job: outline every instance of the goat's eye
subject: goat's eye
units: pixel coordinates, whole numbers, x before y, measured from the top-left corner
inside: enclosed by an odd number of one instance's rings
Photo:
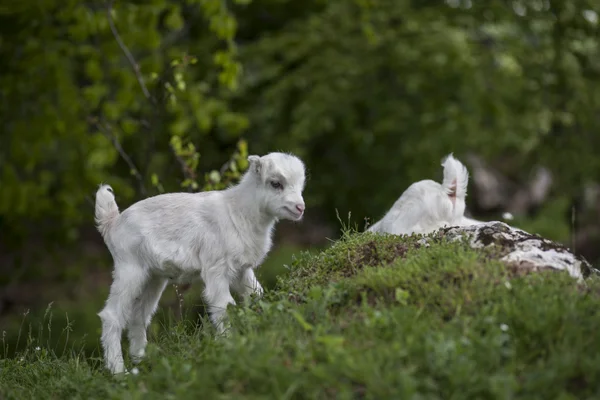
[[[276,189],[280,189],[282,188],[282,184],[279,182],[275,181],[271,181],[270,183],[272,187]]]

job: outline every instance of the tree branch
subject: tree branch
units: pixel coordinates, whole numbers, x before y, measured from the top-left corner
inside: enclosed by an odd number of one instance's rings
[[[111,142],[121,157],[127,164],[138,182],[142,195],[146,197],[147,193],[145,186],[143,178],[135,165],[133,161],[125,151],[116,137],[112,132],[107,122],[104,126],[99,120],[95,118],[90,118],[90,122],[94,124]]]
[[[146,98],[147,98],[154,106],[155,102],[150,93],[141,74],[139,65],[128,48],[123,41],[114,23],[111,12],[112,12],[112,8],[113,0],[109,0],[107,4],[107,17],[110,28],[113,35],[119,46],[122,50],[129,62],[132,67],[137,79],[140,86]]]
[[[113,0],[109,0],[107,3],[107,18],[112,33],[119,46],[125,55],[131,66],[145,97],[153,106],[157,105],[155,100],[151,95],[146,85],[143,77],[140,71],[139,65],[131,52],[123,41],[116,27],[111,14],[112,10]],[[193,180],[196,178],[183,158],[179,155],[178,155],[173,146],[170,146],[173,154],[180,165],[185,178]],[[131,166],[133,164],[127,161],[123,154],[126,156],[126,152],[119,150],[120,146],[118,142],[115,146],[127,163]]]

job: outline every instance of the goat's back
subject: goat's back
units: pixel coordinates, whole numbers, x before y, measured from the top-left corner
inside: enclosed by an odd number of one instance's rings
[[[180,248],[188,248],[194,246],[203,241],[204,237],[211,232],[216,233],[220,228],[219,222],[223,220],[220,216],[226,212],[222,201],[218,201],[222,194],[216,191],[200,193],[172,193],[159,195],[142,200],[134,204],[121,213],[121,216],[112,229],[109,248],[114,255],[138,254],[148,258],[158,257],[162,254],[169,254],[178,252]]]
[[[431,180],[424,180],[414,183],[409,186],[379,223],[377,231],[396,234],[427,233],[437,229],[446,223],[450,223],[454,220],[453,211],[453,205],[441,184]]]

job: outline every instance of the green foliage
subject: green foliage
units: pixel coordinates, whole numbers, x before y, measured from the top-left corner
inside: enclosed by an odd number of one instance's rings
[[[439,160],[452,150],[460,158],[471,150],[491,161],[503,159],[500,170],[520,181],[529,167],[542,161],[555,172],[562,192],[571,194],[578,189],[583,177],[597,178],[600,168],[595,152],[599,145],[597,119],[591,120],[600,104],[598,57],[598,22],[588,15],[594,4],[587,1],[541,3],[537,1],[502,2],[421,2],[381,0],[349,2],[331,1],[301,19],[290,16],[290,22],[275,32],[261,36],[243,48],[242,57],[248,77],[237,99],[250,118],[254,128],[248,139],[261,151],[269,147],[298,148],[316,177],[307,188],[309,204],[323,204],[327,210],[351,211],[360,217],[381,215],[411,182],[440,176]]]
[[[157,192],[214,187],[222,179],[213,174],[234,152],[243,135],[257,154],[280,149],[302,155],[314,177],[307,187],[307,204],[323,208],[334,221],[333,208],[360,216],[378,217],[415,180],[439,176],[438,160],[452,150],[460,157],[470,150],[480,154],[518,181],[530,165],[542,162],[553,169],[564,194],[572,197],[583,180],[599,178],[597,113],[600,103],[597,13],[591,0],[560,1],[420,2],[386,0],[346,2],[270,0],[243,1],[197,0],[178,2],[168,0],[117,2],[112,7],[109,20],[105,5],[48,0],[33,8],[18,4],[2,6],[0,54],[5,61],[0,67],[2,129],[0,152],[0,213],[7,237],[34,225],[38,232],[43,225],[53,233],[90,224],[89,201],[98,182],[110,182],[123,201],[130,202]]]
[[[219,0],[180,3],[171,1],[100,3],[96,5],[84,3],[47,1],[36,8],[16,7],[4,10],[10,14],[3,17],[3,41],[0,51],[3,55],[1,113],[3,117],[0,181],[0,213],[6,236],[28,233],[28,225],[23,222],[36,224],[36,232],[44,231],[38,222],[52,222],[47,230],[55,234],[69,227],[76,228],[90,221],[87,205],[97,184],[104,181],[113,185],[121,200],[129,201],[149,194],[149,187],[159,191],[173,191],[182,187],[192,190],[217,186],[214,181],[234,182],[244,170],[244,163],[239,161],[245,154],[248,146],[239,138],[248,125],[245,117],[231,110],[223,96],[238,86],[241,70],[234,41],[236,22],[224,3]],[[229,166],[206,182],[204,172],[221,164],[230,157],[231,151],[235,153]]]
[[[597,351],[600,339],[595,333],[600,319],[599,281],[590,280],[582,287],[565,273],[535,273],[517,276],[487,254],[476,252],[459,243],[436,242],[428,248],[418,248],[414,239],[367,234],[346,234],[342,240],[320,254],[302,254],[293,261],[289,278],[281,279],[278,289],[268,291],[266,298],[228,309],[234,329],[228,338],[214,339],[209,322],[200,329],[182,322],[172,324],[150,339],[147,358],[140,366],[140,374],[112,378],[102,370],[100,358],[87,358],[75,348],[65,356],[33,341],[22,355],[0,360],[0,393],[6,399],[35,398],[196,398],[200,392],[205,398],[507,398],[593,398],[598,395],[596,382],[600,374]]]
[[[41,289],[26,287],[28,291],[40,290],[35,300],[37,304],[51,304],[47,307],[42,306],[25,309],[22,313],[5,316],[0,322],[3,333],[3,346],[0,350],[0,356],[7,355],[11,357],[27,348],[29,337],[35,342],[29,346],[42,346],[63,356],[63,349],[75,349],[86,357],[97,357],[100,353],[99,341],[101,332],[100,320],[97,315],[108,295],[109,281],[103,280],[99,285],[97,281],[99,274],[107,279],[110,275],[106,269],[101,272],[89,268],[93,265],[107,266],[110,256],[104,252],[104,260],[88,258],[61,270],[45,271],[40,275],[23,277],[23,281],[46,282]],[[156,334],[163,334],[168,327],[184,318],[195,322],[199,315],[206,315],[205,305],[202,297],[203,286],[202,282],[198,282],[185,292],[177,294],[175,287],[169,286],[161,298],[161,305],[149,329]],[[287,274],[286,265],[291,264],[295,253],[301,250],[297,246],[287,245],[280,245],[273,250],[257,272],[257,276],[263,287],[269,290],[274,288],[278,279]],[[48,282],[62,282],[63,285],[52,285]],[[8,282],[0,282],[1,286],[7,286]],[[69,326],[68,335],[64,329]]]
[[[220,171],[213,170],[205,175],[205,184],[203,188],[204,191],[211,190],[219,190],[224,189],[239,179],[242,172],[246,170],[248,166],[248,149],[246,141],[241,140],[238,144],[237,150],[229,161],[222,167]]]

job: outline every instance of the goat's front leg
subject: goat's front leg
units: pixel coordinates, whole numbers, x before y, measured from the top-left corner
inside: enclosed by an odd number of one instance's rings
[[[257,279],[254,272],[253,268],[246,268],[240,275],[239,279],[235,283],[234,289],[238,293],[245,299],[248,299],[251,294],[254,294],[261,298],[264,292],[264,291],[261,285]]]
[[[215,326],[219,334],[223,334],[226,330],[228,324],[226,322],[227,317],[226,312],[229,304],[236,304],[230,292],[230,282],[224,271],[215,268],[208,271],[204,278],[205,283],[204,296],[206,302],[208,306],[211,321]]]

